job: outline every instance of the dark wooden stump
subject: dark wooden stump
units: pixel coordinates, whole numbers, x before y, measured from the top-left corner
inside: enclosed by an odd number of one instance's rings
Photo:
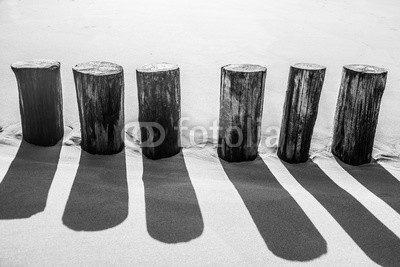
[[[352,165],[359,165],[370,162],[371,158],[379,111],[382,96],[386,85],[387,71],[381,68],[365,65],[348,65],[343,67],[342,79],[336,108],[332,147],[332,153],[341,160],[346,163]]]
[[[73,69],[79,112],[82,138],[81,145],[82,149],[92,154],[114,154],[120,152],[124,147],[124,81],[123,68],[117,64],[106,62],[99,62],[95,61],[76,65]]]
[[[317,116],[320,96],[324,80],[326,67],[315,64],[298,63],[290,67],[290,71],[281,127],[277,154],[279,158],[289,163],[296,163],[305,162],[308,160],[311,141],[313,130]]]
[[[52,60],[36,60],[34,61],[22,61],[12,64],[11,67],[16,77],[18,85],[20,110],[22,126],[23,139],[27,142],[35,145],[46,146],[53,146],[62,138],[64,133],[63,122],[63,110],[62,89],[60,71],[60,63]]]
[[[139,121],[141,129],[142,151],[145,156],[151,159],[158,159],[172,156],[180,152],[180,125],[179,123],[181,111],[180,102],[180,71],[177,65],[165,63],[144,65],[136,70],[137,80],[139,107]]]
[[[218,156],[225,161],[234,162],[253,160],[258,156],[258,146],[261,134],[260,131],[263,105],[266,74],[266,68],[258,65],[246,65],[228,65],[221,68],[220,110],[219,121],[218,151]]]

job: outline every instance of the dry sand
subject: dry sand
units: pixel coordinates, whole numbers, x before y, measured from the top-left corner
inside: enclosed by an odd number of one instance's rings
[[[138,147],[131,145],[117,155],[103,156],[91,155],[81,151],[77,141],[77,132],[66,131],[64,143],[47,149],[21,142],[13,131],[2,133],[1,145],[0,188],[0,262],[4,265],[105,265],[109,264],[130,265],[266,265],[287,265],[303,263],[314,265],[336,264],[366,266],[375,263],[386,265],[398,264],[400,244],[400,168],[395,164],[385,161],[359,167],[351,167],[338,162],[329,154],[318,156],[308,163],[296,165],[284,164],[275,156],[262,155],[253,162],[227,163],[219,160],[212,145],[184,149],[182,153],[171,158],[155,161],[143,158]]]
[[[399,59],[400,3],[394,0],[374,1],[319,1],[315,0],[249,1],[160,1],[24,1],[2,0],[0,4],[0,125],[4,130],[0,135],[0,266],[141,265],[252,265],[256,266],[275,265],[400,265],[400,122]],[[126,135],[126,149],[119,154],[110,156],[94,156],[81,151],[79,143],[78,113],[71,69],[75,64],[92,60],[102,60],[114,62],[124,67],[126,87],[125,113],[127,126],[137,121],[137,108],[135,68],[150,62],[170,62],[178,64],[181,70],[183,116],[191,118],[185,125],[210,127],[218,115],[220,67],[230,63],[248,63],[265,65],[268,69],[263,118],[263,138],[268,138],[267,130],[280,125],[289,65],[298,62],[311,62],[328,66],[312,146],[312,161],[298,165],[283,164],[275,155],[276,146],[266,147],[263,139],[260,149],[260,157],[253,162],[228,164],[218,159],[212,139],[200,146],[188,146],[189,132],[183,131],[184,148],[182,153],[169,159],[151,161],[142,157],[136,136]],[[374,151],[376,162],[360,167],[351,167],[337,161],[328,153],[342,65],[352,63],[365,63],[387,68],[389,72],[387,87],[383,98]],[[65,138],[59,145],[49,148],[41,148],[21,142],[16,82],[9,65],[13,62],[32,58],[52,58],[61,61],[66,131]]]

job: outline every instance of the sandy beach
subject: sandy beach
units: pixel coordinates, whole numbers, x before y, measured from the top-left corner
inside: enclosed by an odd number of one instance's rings
[[[185,1],[181,0],[119,1],[58,1],[0,0],[0,218],[0,266],[104,266],[108,265],[135,266],[280,266],[301,265],[370,266],[374,265],[393,266],[400,264],[400,92],[400,45],[400,3],[393,0],[375,1],[323,1],[311,0],[255,1]],[[348,165],[335,158],[330,152],[334,114],[343,65],[354,63],[370,64],[388,69],[388,79],[381,106],[373,153],[374,162],[356,167]],[[216,138],[211,128],[218,120],[221,67],[231,63],[252,63],[267,67],[267,73],[262,124],[262,138],[257,159],[251,162],[228,163],[218,158],[216,150]],[[81,150],[78,110],[72,70],[76,64],[92,60],[110,61],[123,66],[125,78],[125,150],[115,155],[91,155]],[[137,125],[138,107],[135,69],[141,65],[154,62],[173,62],[181,68],[182,117],[186,118],[182,130],[182,152],[174,157],[153,161],[141,155],[137,133],[131,130]],[[54,147],[38,147],[22,141],[17,84],[9,65],[16,60],[48,58],[60,61],[63,93],[65,134],[63,139]],[[280,161],[276,155],[277,141],[290,65],[298,62],[310,62],[325,65],[327,69],[308,162],[292,165]],[[207,138],[192,130],[195,126],[207,129]]]

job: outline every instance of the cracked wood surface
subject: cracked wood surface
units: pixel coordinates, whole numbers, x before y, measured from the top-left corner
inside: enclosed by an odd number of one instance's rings
[[[386,85],[387,73],[385,69],[367,65],[348,65],[343,67],[342,79],[336,108],[332,146],[332,153],[341,160],[346,163],[352,165],[359,165],[370,162],[378,119],[381,100]]]
[[[217,152],[219,157],[227,161],[234,162],[253,160],[258,156],[258,146],[261,134],[261,121],[263,106],[266,73],[267,69],[261,66],[244,64],[246,65],[229,65],[221,68],[220,108],[219,123],[218,146]]]
[[[19,61],[12,64],[11,67],[16,77],[18,86],[20,111],[23,137],[24,140],[32,144],[44,146],[50,146],[54,145],[62,138],[64,133],[63,118],[63,111],[62,88],[60,72],[60,63],[53,60],[33,60],[31,61]]]
[[[180,71],[178,65],[167,63],[156,63],[142,66],[136,70],[137,80],[139,111],[139,121],[141,129],[142,152],[147,157],[151,159],[158,159],[172,156],[180,152],[181,148],[180,139],[180,127],[179,123],[181,114]]]
[[[124,147],[124,82],[123,67],[113,63],[96,61],[79,64],[73,68],[74,77],[78,104],[82,138],[81,145],[82,149],[93,154],[114,154],[120,152]]]
[[[305,162],[308,160],[311,141],[313,130],[317,116],[318,110],[318,106],[325,75],[326,68],[317,64],[299,63],[290,67],[290,70],[281,126],[278,150],[277,154],[280,159],[290,163],[296,163]]]

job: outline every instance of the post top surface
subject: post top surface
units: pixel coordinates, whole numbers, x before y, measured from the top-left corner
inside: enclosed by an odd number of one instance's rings
[[[326,69],[326,67],[318,64],[310,63],[295,63],[297,64],[293,64],[292,67],[295,68],[307,70],[321,70]]]
[[[223,67],[223,68],[228,71],[237,72],[256,72],[264,71],[268,70],[264,67],[259,65],[245,64],[231,64],[229,65]]]
[[[116,74],[122,72],[123,70],[122,66],[119,65],[114,63],[101,61],[90,61],[92,62],[87,62],[78,64],[72,69],[74,70],[81,73],[99,76]]]
[[[345,65],[344,68],[357,72],[364,73],[375,74],[379,74],[386,73],[387,71],[386,69],[374,66],[362,64],[352,64],[348,65]]]
[[[40,69],[41,68],[55,68],[53,67],[59,68],[60,66],[60,62],[54,60],[46,59],[35,59],[37,60],[19,61],[15,62],[12,64],[11,65],[12,68],[17,69],[21,69],[32,68],[32,69],[36,68]]]
[[[147,64],[143,65],[138,68],[137,69],[138,72],[158,72],[174,70],[179,68],[176,64],[168,63],[153,63],[151,64]]]

